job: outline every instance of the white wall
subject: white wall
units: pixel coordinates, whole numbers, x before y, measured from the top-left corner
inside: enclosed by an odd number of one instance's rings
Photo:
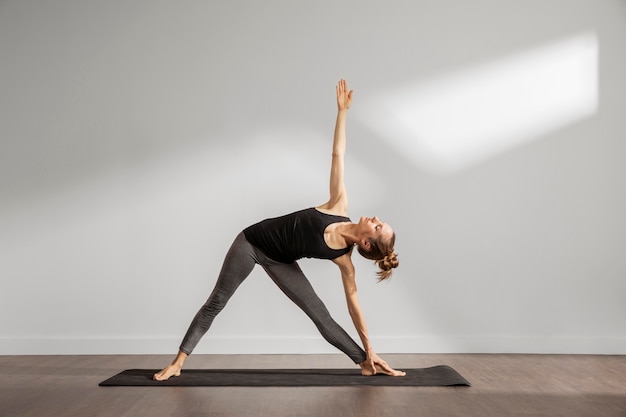
[[[253,222],[325,201],[334,115],[334,82],[343,76],[357,92],[349,120],[347,170],[352,217],[375,214],[394,225],[401,264],[390,283],[374,284],[374,267],[356,256],[361,299],[375,346],[382,352],[489,352],[626,353],[626,258],[626,116],[626,4],[623,0],[441,1],[336,2],[248,1],[216,2],[16,1],[0,2],[0,354],[174,353],[191,319],[210,291],[226,250],[238,231]],[[598,102],[593,113],[451,173],[438,175],[389,145],[389,139],[371,127],[364,106],[391,92],[451,73],[457,73],[584,32],[598,36]],[[335,352],[319,338],[313,325],[280,293],[261,271],[252,273],[195,352],[271,353]],[[332,263],[306,260],[300,263],[338,321],[353,332],[342,297],[340,277]]]

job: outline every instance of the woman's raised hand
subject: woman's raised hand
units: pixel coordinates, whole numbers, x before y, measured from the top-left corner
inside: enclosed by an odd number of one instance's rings
[[[346,80],[341,79],[336,86],[338,111],[345,110],[349,109],[352,102],[353,91],[348,89]]]

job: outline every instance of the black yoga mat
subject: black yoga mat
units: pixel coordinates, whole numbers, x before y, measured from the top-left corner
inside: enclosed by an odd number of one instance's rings
[[[249,386],[470,386],[469,382],[449,366],[441,365],[428,368],[410,369],[404,369],[408,375],[401,377],[391,377],[380,375],[365,377],[360,374],[360,369],[195,369],[183,370],[179,377],[173,377],[166,381],[153,381],[152,376],[160,370],[151,369],[134,369],[126,370],[100,383],[100,386]]]

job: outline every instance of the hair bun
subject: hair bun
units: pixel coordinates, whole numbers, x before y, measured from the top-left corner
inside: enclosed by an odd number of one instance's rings
[[[383,259],[378,261],[378,264],[381,269],[385,270],[389,270],[398,266],[399,262],[397,258],[397,254],[393,253],[386,255]]]
[[[392,253],[386,255],[383,259],[376,261],[377,264],[380,269],[379,273],[378,271],[379,281],[388,279],[391,275],[393,268],[397,268],[399,264],[399,261],[396,253],[392,252]]]

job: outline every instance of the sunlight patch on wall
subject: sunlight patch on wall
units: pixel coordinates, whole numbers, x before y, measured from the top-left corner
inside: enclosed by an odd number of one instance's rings
[[[451,73],[368,98],[357,116],[384,140],[425,170],[435,174],[450,174],[594,114],[598,106],[598,41],[595,33],[587,32],[464,70]]]

